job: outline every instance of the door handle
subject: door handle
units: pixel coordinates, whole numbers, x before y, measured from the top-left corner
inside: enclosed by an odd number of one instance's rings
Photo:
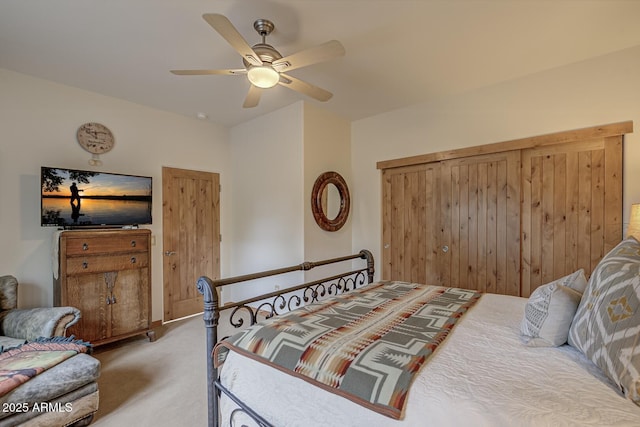
[[[176,254],[176,252],[174,251],[165,251],[164,254],[166,256],[171,256]]]

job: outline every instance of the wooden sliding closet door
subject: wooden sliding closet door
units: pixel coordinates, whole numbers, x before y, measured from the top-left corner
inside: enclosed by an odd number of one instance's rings
[[[420,283],[439,284],[437,264],[438,244],[438,223],[435,215],[439,210],[439,164],[431,163],[413,166],[389,169],[382,171],[383,201],[383,263],[382,278],[389,280],[400,280]]]
[[[383,170],[383,279],[389,279],[458,287],[505,294],[519,295],[520,245],[520,152],[516,151],[466,157],[445,161]]]
[[[633,123],[628,121],[484,145],[378,162],[383,178],[383,264],[382,279],[401,280],[471,289],[487,292],[528,297],[537,287],[583,268],[587,277],[603,256],[622,239],[622,148],[624,134],[633,132]]]
[[[527,297],[539,286],[583,268],[587,277],[600,259],[620,241],[622,225],[622,135],[544,147],[523,150],[522,161],[523,185],[522,224],[522,296]]]
[[[466,157],[441,162],[440,178],[441,182],[440,201],[440,227],[438,263],[440,283],[450,286],[502,294],[519,295],[520,288],[520,151],[510,151],[495,154]]]

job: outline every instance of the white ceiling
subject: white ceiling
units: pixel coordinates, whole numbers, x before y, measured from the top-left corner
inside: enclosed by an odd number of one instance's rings
[[[336,38],[346,47],[346,57],[289,72],[294,76],[333,92],[334,98],[320,105],[352,121],[443,96],[464,92],[605,54],[640,45],[640,1],[522,0],[279,0],[0,0],[0,67],[191,117],[202,111],[214,122],[232,126],[306,98],[280,85],[263,93],[259,107],[245,110],[242,106],[249,84],[243,76],[174,76],[169,69],[193,69],[242,68],[241,57],[202,18],[203,13],[221,13],[228,17],[251,46],[260,40],[252,25],[256,18],[272,19],[277,29],[266,39],[285,56]]]

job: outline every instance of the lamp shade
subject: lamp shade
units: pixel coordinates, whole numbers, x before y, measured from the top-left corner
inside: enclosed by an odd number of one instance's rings
[[[279,75],[274,69],[269,66],[253,66],[248,71],[248,78],[251,83],[256,86],[260,88],[270,88],[274,86],[278,83],[279,79]]]
[[[631,212],[629,224],[627,232],[627,237],[632,236],[639,240],[640,240],[640,204],[633,204],[631,207]]]

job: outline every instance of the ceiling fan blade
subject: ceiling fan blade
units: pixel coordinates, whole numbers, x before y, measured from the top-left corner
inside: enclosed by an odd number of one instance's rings
[[[283,71],[288,71],[314,64],[330,60],[345,55],[345,49],[339,41],[333,40],[322,44],[290,55],[277,60],[272,63],[273,68],[280,72]]]
[[[280,73],[281,78],[278,84],[299,92],[302,93],[319,101],[324,102],[328,101],[333,95],[332,93],[311,84],[303,81],[299,79]]]
[[[260,58],[228,19],[224,16],[220,14],[204,14],[203,18],[246,60],[253,65],[259,66],[263,64]]]
[[[256,86],[251,84],[247,95],[243,104],[243,108],[252,108],[257,106],[259,102],[262,90]]]
[[[170,70],[170,72],[176,75],[239,75],[248,73],[246,69],[224,69],[222,70]]]

